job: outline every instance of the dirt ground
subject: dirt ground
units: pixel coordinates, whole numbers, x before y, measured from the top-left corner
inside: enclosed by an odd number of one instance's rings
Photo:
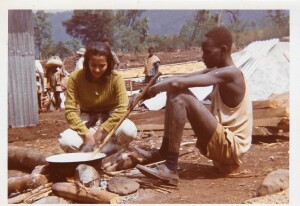
[[[211,171],[213,171],[212,162],[200,154],[193,144],[188,144],[182,147],[181,152],[189,151],[190,153],[180,157],[180,167],[179,171],[180,181],[178,186],[178,190],[173,190],[168,195],[153,190],[152,191],[140,189],[134,198],[128,198],[124,203],[186,203],[214,203],[233,204],[242,202],[253,197],[256,189],[268,173],[280,168],[289,169],[289,141],[272,137],[264,138],[254,137],[252,146],[247,154],[243,157],[243,164],[241,168],[242,173],[236,177],[226,178],[218,176]],[[64,111],[56,111],[52,112],[44,113],[39,114],[39,122],[37,126],[21,128],[8,128],[8,144],[11,145],[38,149],[42,151],[54,153],[61,153],[62,151],[59,147],[57,140],[59,133],[68,128],[67,124],[64,117]],[[138,139],[130,145],[138,145],[142,148],[151,149],[149,148],[159,147],[162,139],[163,131],[148,132],[144,131],[138,134]],[[130,117],[136,124],[139,128],[146,124],[154,123],[163,123],[163,110],[160,111],[144,113],[138,117],[133,114]],[[195,140],[192,130],[185,130],[182,142],[190,142]],[[9,170],[8,175],[10,177],[17,174]]]

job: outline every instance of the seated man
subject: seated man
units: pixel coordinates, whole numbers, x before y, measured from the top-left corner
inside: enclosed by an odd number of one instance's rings
[[[147,94],[151,97],[162,91],[167,91],[167,99],[165,113],[165,129],[164,136],[160,150],[145,151],[139,148],[135,147],[136,152],[150,162],[162,160],[167,160],[164,164],[160,165],[157,169],[152,169],[142,165],[137,165],[137,167],[143,174],[147,176],[164,180],[170,184],[177,185],[179,179],[178,174],[178,162],[179,152],[184,126],[188,119],[197,137],[196,146],[204,156],[212,160],[215,166],[223,173],[228,174],[236,171],[241,163],[241,158],[250,148],[252,136],[252,125],[253,121],[252,112],[252,105],[247,93],[244,77],[240,69],[236,68],[231,57],[232,36],[228,30],[224,27],[215,27],[206,34],[202,44],[203,56],[203,60],[207,68],[199,72],[171,78],[158,83],[150,88]],[[212,104],[210,112],[188,89],[190,87],[203,87],[213,85],[214,89],[211,95]]]

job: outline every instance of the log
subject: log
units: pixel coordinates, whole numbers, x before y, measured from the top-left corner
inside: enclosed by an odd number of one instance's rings
[[[278,125],[283,124],[285,124],[280,127],[285,127],[287,123],[288,125],[289,123],[289,119],[284,117],[275,117],[271,118],[257,119],[254,119],[253,123],[253,127],[278,127]]]
[[[37,201],[33,202],[33,204],[41,204],[39,205],[44,204],[70,204],[72,203],[71,200],[64,199],[64,198],[52,195],[50,196],[44,197]]]
[[[42,152],[41,151],[30,148],[26,148],[14,146],[9,146],[8,149],[8,168],[16,168],[27,169],[31,171],[35,168],[35,166],[41,165],[45,165],[47,163],[44,159],[52,154],[48,153]]]
[[[273,134],[265,127],[253,127],[252,136],[268,136]]]
[[[132,152],[128,154],[127,153],[126,157],[122,157],[121,155],[114,160],[112,160],[111,165],[104,168],[103,168],[105,172],[110,172],[114,171],[123,170],[135,167],[138,164],[142,164],[146,161],[144,160],[138,156],[135,152]]]
[[[37,193],[35,194],[30,195],[30,196],[25,199],[24,198],[24,203],[29,204],[30,204],[44,197],[46,197],[52,192],[51,187],[47,187],[49,188],[44,188]]]
[[[264,119],[276,117],[289,117],[289,109],[286,107],[282,107],[280,108],[273,108],[255,109],[253,111],[253,118],[256,119]]]
[[[8,203],[10,204],[14,204],[21,203],[27,198],[31,196],[36,194],[40,194],[40,191],[47,189],[45,190],[51,190],[52,183],[47,183],[44,185],[42,185],[35,189],[29,192],[21,194],[12,198],[8,199]]]
[[[48,181],[47,177],[43,175],[39,174],[35,174],[37,175],[27,175],[20,177],[12,177],[8,179],[8,195],[15,192],[22,192],[28,189],[34,189],[38,187],[47,183]]]
[[[100,189],[102,188],[83,188],[79,186],[74,183],[60,182],[61,183],[56,183],[52,186],[52,190],[55,195],[62,197],[69,198],[69,199],[84,203],[105,203],[116,204],[120,203],[120,200],[119,195],[103,190]]]

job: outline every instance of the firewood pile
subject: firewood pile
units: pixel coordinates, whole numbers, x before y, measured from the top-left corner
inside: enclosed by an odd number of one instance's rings
[[[141,164],[145,161],[132,151],[121,151],[105,158],[102,164],[102,169],[97,169],[92,166],[84,164],[79,164],[75,169],[73,174],[63,175],[59,172],[53,170],[47,162],[45,162],[46,157],[51,155],[32,149],[13,146],[9,146],[8,157],[9,169],[25,169],[32,172],[22,176],[12,177],[8,178],[8,204],[62,204],[90,203],[113,204],[123,203],[121,196],[126,196],[136,192],[139,188],[148,189],[163,193],[170,193],[172,189],[178,189],[174,187],[166,189],[167,186],[159,182],[150,180],[145,177],[145,180],[128,178],[125,176],[135,176],[137,171],[133,168],[137,163]],[[151,166],[154,164],[149,164],[146,166]]]
[[[107,189],[101,186],[101,179],[105,178],[101,172],[96,170],[94,167],[84,164],[80,164],[77,166],[73,176],[62,176],[54,172],[45,161],[45,158],[50,154],[45,154],[39,151],[31,149],[12,146],[10,146],[8,151],[9,159],[9,168],[12,169],[12,167],[16,169],[16,164],[19,169],[24,168],[28,171],[32,170],[31,174],[29,174],[17,177],[10,177],[8,180],[8,204],[33,203],[41,199],[45,199],[43,203],[47,203],[47,197],[57,197],[56,202],[53,202],[53,198],[51,199],[52,203],[57,203],[61,202],[68,203],[98,203],[115,204],[120,203],[120,199],[119,195],[106,190]]]
[[[268,99],[260,101],[253,101],[253,116],[254,120],[253,125],[253,136],[273,136],[287,138],[289,137],[289,94],[287,91],[286,93],[275,95],[270,96]]]

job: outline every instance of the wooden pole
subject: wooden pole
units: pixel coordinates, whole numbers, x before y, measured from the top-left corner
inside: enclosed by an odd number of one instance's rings
[[[160,72],[158,72],[145,87],[142,91],[137,98],[134,99],[134,101],[126,113],[119,121],[106,137],[96,150],[92,153],[91,158],[93,158],[102,148],[109,140],[114,134],[115,132],[122,123],[128,116],[130,113],[138,103],[144,96],[150,87],[154,84],[157,79],[162,73]]]

